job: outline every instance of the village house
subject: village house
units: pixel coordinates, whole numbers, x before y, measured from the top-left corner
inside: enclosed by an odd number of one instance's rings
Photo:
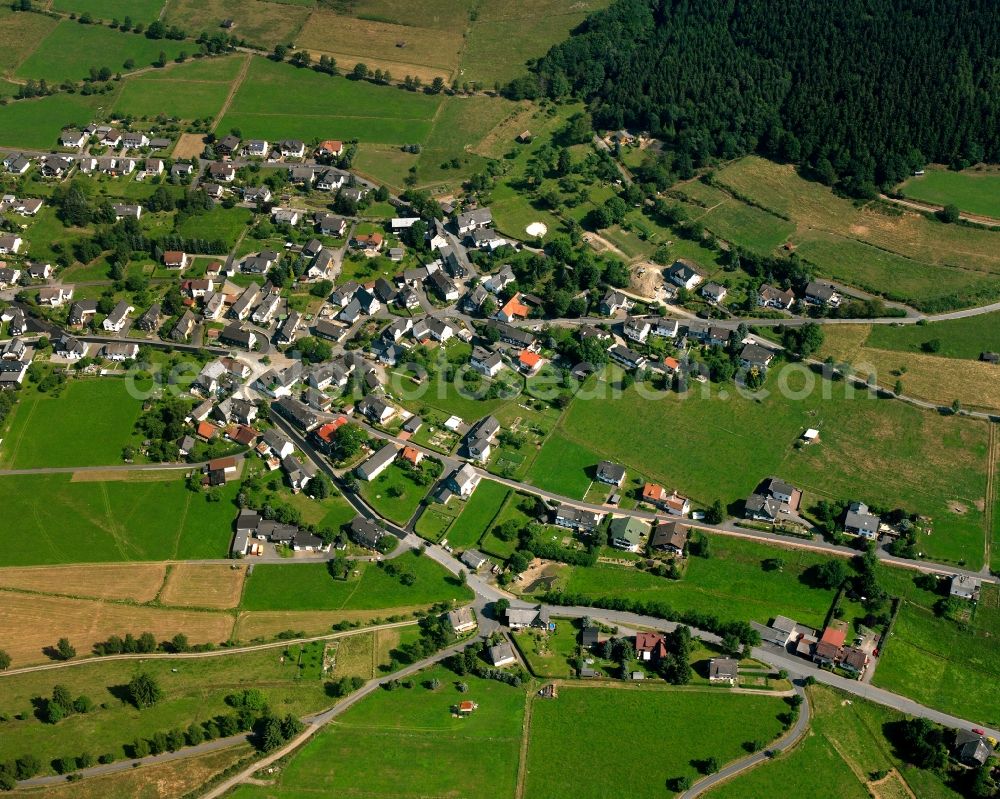
[[[709,682],[725,682],[731,685],[735,685],[738,679],[739,665],[738,660],[730,658],[712,658],[709,663]]]
[[[188,309],[178,320],[174,327],[169,334],[170,339],[177,342],[184,342],[190,337],[197,323],[195,315]]]
[[[701,290],[701,295],[707,300],[715,304],[721,304],[729,292],[724,286],[714,282],[709,282],[704,285]]]
[[[511,606],[507,608],[505,616],[507,626],[512,630],[533,628],[548,629],[551,623],[548,608],[542,605],[525,607],[521,606]]]
[[[500,668],[514,664],[517,662],[511,643],[507,641],[503,641],[489,648],[489,655],[492,665],[497,668]]]
[[[472,495],[473,492],[481,479],[470,464],[466,463],[452,473],[446,481],[446,487],[448,491],[457,494],[461,498],[465,499]]]
[[[129,305],[127,301],[121,300],[116,305],[110,314],[103,321],[102,326],[105,331],[112,332],[119,332],[125,327],[128,322],[129,315],[135,310],[133,306]]]
[[[806,302],[813,305],[833,307],[838,307],[841,301],[840,295],[832,285],[814,281],[810,281],[805,287],[804,298]]]
[[[880,518],[870,513],[867,505],[861,502],[852,502],[847,509],[844,522],[845,533],[865,538],[871,540],[877,540],[881,522]]]
[[[460,635],[477,629],[477,622],[473,611],[470,606],[466,606],[447,612],[448,621],[455,634]]]
[[[68,320],[69,325],[75,327],[81,327],[89,323],[96,316],[97,310],[97,301],[93,299],[84,299],[73,303],[70,309]]]
[[[149,332],[155,331],[159,327],[161,314],[161,305],[158,303],[154,303],[147,310],[137,321],[135,326],[142,331]]]
[[[684,556],[690,527],[678,522],[658,522],[654,527],[649,540],[649,548],[651,553],[665,553],[680,557]]]
[[[689,499],[678,494],[676,490],[668,493],[662,485],[647,483],[643,486],[641,497],[643,501],[651,504],[674,515],[685,516],[690,512],[690,503]]]
[[[25,241],[19,235],[13,234],[0,235],[0,255],[18,254]]]
[[[771,308],[781,310],[789,310],[795,302],[795,296],[791,290],[782,290],[769,284],[764,283],[760,288],[758,292],[757,301],[758,306],[767,308]]]
[[[640,343],[645,343],[651,331],[651,325],[648,320],[641,318],[628,318],[623,325],[623,334],[625,338]]]
[[[218,341],[222,344],[229,346],[239,347],[246,350],[251,350],[255,347],[257,340],[257,335],[253,330],[247,329],[237,323],[231,323],[222,330],[219,335]]]
[[[637,659],[645,663],[656,664],[669,655],[666,645],[666,640],[662,633],[650,631],[640,631],[636,633],[635,650]]]
[[[465,445],[469,457],[481,463],[486,463],[490,457],[493,441],[500,428],[499,422],[492,416],[487,416],[472,427],[466,436]]]
[[[773,351],[753,343],[746,343],[740,353],[739,358],[741,366],[747,369],[757,369],[762,371],[767,369],[774,357]]]
[[[370,394],[358,402],[357,411],[374,424],[384,424],[390,420],[397,412],[395,408],[381,397],[374,394]]]
[[[357,544],[366,548],[374,550],[378,549],[382,540],[389,534],[374,522],[361,516],[357,516],[352,521],[350,527],[350,538]]]
[[[488,208],[481,208],[458,214],[455,218],[455,223],[458,234],[463,236],[479,228],[487,227],[492,224],[493,220],[491,210]]]
[[[977,577],[969,575],[959,574],[955,574],[951,579],[949,592],[950,596],[974,602],[978,602],[979,600],[982,581]]]
[[[649,532],[649,526],[644,522],[632,516],[613,519],[609,527],[609,536],[612,546],[625,551],[636,552],[640,550],[643,540]]]
[[[689,290],[693,289],[704,280],[705,275],[702,269],[695,263],[687,259],[679,258],[665,271],[665,275],[668,280],[676,285]]]
[[[369,481],[373,480],[385,471],[394,461],[398,452],[397,446],[388,442],[355,469],[355,473],[358,478],[362,480]]]
[[[583,535],[590,535],[597,531],[604,516],[597,512],[562,503],[555,509],[553,517],[554,524],[573,530]]]
[[[181,251],[166,251],[163,255],[163,262],[165,267],[171,269],[183,269],[187,267],[188,263],[188,255]]]
[[[625,467],[608,461],[600,461],[596,468],[596,475],[597,480],[617,487],[621,487],[626,475]]]
[[[61,286],[41,288],[38,294],[38,304],[54,307],[60,307],[65,303],[72,299],[74,291],[72,287]]]

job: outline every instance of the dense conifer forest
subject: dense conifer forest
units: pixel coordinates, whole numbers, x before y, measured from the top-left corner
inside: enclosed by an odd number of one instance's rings
[[[533,73],[507,86],[510,96],[581,96],[590,103],[596,128],[611,129],[626,126],[648,130],[669,142],[677,157],[699,164],[752,151],[805,165],[819,178],[862,197],[895,183],[913,169],[931,160],[960,166],[1000,159],[1000,4],[993,0],[619,0],[589,18],[572,36],[533,65]]]

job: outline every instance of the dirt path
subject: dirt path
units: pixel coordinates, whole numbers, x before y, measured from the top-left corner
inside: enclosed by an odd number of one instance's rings
[[[249,54],[244,57],[244,62],[239,73],[232,83],[228,94],[211,127],[211,131],[215,133],[221,121],[229,109],[236,93],[239,89],[247,76],[251,60],[251,56]]]
[[[907,198],[896,198],[881,194],[879,199],[913,210],[920,212],[930,212],[935,213],[941,210],[942,206],[933,203]],[[1000,227],[1000,220],[985,216],[968,213],[960,211],[959,218],[963,220],[988,227]]]
[[[995,519],[994,514],[997,500],[996,491],[996,474],[1000,459],[1000,445],[996,432],[996,425],[990,424],[989,429],[987,472],[987,484],[985,494],[984,518],[985,524],[984,572],[988,573],[990,569],[993,543]]]
[[[536,697],[534,689],[527,694],[523,722],[515,795],[515,799],[523,799],[526,779],[527,761],[530,738],[533,705]]]

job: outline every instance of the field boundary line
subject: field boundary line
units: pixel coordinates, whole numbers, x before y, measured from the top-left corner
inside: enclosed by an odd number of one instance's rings
[[[519,758],[514,799],[523,799],[526,781],[527,763],[529,751],[533,706],[536,694],[533,689],[527,693],[522,724],[522,732],[519,751]]]
[[[334,640],[381,630],[417,625],[418,620],[413,619],[365,628],[358,628],[302,638],[278,640],[261,644],[239,647],[225,647],[203,652],[169,653],[164,652],[144,653],[124,653],[119,655],[95,656],[74,660],[29,666],[16,669],[0,670],[0,678],[35,672],[48,671],[77,666],[90,665],[116,661],[142,659],[148,660],[195,659],[241,654],[324,640]]]
[[[225,115],[228,111],[237,92],[242,85],[247,75],[252,58],[252,54],[246,54],[243,65],[240,71],[231,83],[229,92],[220,110],[216,116],[210,131],[214,134]]]
[[[984,512],[985,528],[984,557],[984,569],[988,573],[991,567],[991,560],[993,553],[993,541],[995,533],[995,521],[994,516],[997,499],[996,490],[996,473],[1000,456],[995,424],[990,424],[989,429],[988,448],[987,481]]]

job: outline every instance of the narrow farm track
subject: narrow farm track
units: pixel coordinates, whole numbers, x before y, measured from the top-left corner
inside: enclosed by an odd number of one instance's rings
[[[224,102],[213,123],[211,130],[213,133],[217,130],[218,126],[228,111],[237,92],[242,85],[248,73],[252,55],[246,54],[243,64],[239,73],[232,83],[228,94]]]
[[[985,524],[984,573],[990,573],[996,522],[994,517],[997,503],[996,482],[996,474],[1000,461],[1000,443],[996,431],[996,425],[990,425],[989,432],[987,470],[987,484],[985,494],[984,518]]]
[[[523,799],[526,780],[531,728],[533,705],[537,694],[533,690],[528,692],[526,699],[522,727],[522,734],[519,752],[518,772],[516,780],[515,799]]]

